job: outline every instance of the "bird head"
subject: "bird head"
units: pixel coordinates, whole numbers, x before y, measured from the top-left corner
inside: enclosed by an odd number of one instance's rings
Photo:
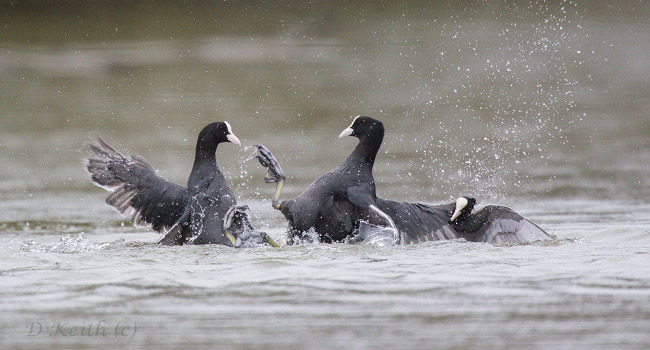
[[[339,138],[342,138],[348,136],[353,136],[358,138],[361,140],[371,137],[383,137],[384,129],[382,122],[373,118],[365,116],[356,116],[350,126],[345,129],[340,133]]]
[[[472,210],[476,203],[476,199],[469,197],[459,197],[456,201],[455,209],[449,221],[453,223],[456,221],[461,220],[470,214]]]
[[[205,143],[211,143],[218,144],[224,142],[230,142],[235,144],[241,147],[241,143],[238,137],[233,133],[231,125],[226,121],[221,122],[217,122],[211,123],[205,126],[199,135],[199,141]]]

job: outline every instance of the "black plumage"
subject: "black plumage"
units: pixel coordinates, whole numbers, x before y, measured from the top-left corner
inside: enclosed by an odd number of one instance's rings
[[[377,198],[378,208],[384,212],[392,218],[399,233],[399,238],[398,242],[404,244],[410,244],[430,241],[465,238],[451,226],[448,222],[454,208],[453,204],[430,205],[419,203],[399,202]]]
[[[236,207],[237,202],[217,164],[215,154],[219,143],[232,142],[240,145],[239,139],[232,133],[231,126],[226,122],[215,122],[204,127],[198,136],[194,163],[186,186],[182,186],[166,180],[159,176],[153,168],[145,159],[136,155],[127,158],[98,137],[97,143],[89,146],[95,156],[87,159],[87,169],[94,183],[112,192],[105,201],[123,214],[133,213],[133,224],[142,225],[150,224],[155,231],[161,232],[166,231],[165,237],[160,240],[160,244],[220,244],[232,246],[236,244],[237,237],[228,237],[224,225],[224,218],[230,209],[230,215],[236,219],[234,227],[252,228],[246,216],[245,207]],[[234,212],[231,208],[239,209]]]
[[[356,117],[352,124],[342,135],[347,132],[351,135],[358,137],[360,141],[354,150],[342,164],[333,170],[320,176],[302,193],[294,199],[282,201],[276,208],[280,210],[291,225],[288,240],[291,244],[294,239],[313,228],[318,234],[322,242],[340,241],[351,235],[358,229],[360,220],[367,220],[374,222],[385,223],[385,220],[376,214],[370,206],[376,206],[375,185],[372,170],[376,155],[383,139],[384,128],[382,123],[369,117]]]

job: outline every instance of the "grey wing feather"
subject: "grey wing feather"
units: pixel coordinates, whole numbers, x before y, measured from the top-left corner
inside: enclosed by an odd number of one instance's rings
[[[133,212],[133,223],[139,225],[151,224],[154,230],[159,231],[172,227],[182,215],[188,200],[188,195],[185,187],[171,182],[159,177],[153,167],[142,157],[135,155],[129,159],[124,156],[98,137],[96,144],[91,144],[90,148],[95,157],[88,158],[86,166],[93,182],[111,192],[105,201],[123,214]]]
[[[448,224],[448,219],[451,215],[455,204],[448,204],[432,206],[418,203],[398,202],[378,198],[376,200],[378,207],[392,217],[401,235],[403,244],[411,244],[429,241],[456,239],[461,237],[455,229]]]
[[[553,237],[538,226],[520,215],[509,208],[501,206],[486,206],[483,210],[489,210],[488,220],[489,224],[484,229],[482,241],[487,242],[513,244],[525,243],[537,241],[552,240]]]

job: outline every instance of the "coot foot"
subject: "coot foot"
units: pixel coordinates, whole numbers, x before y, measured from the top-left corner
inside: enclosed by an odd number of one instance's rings
[[[250,222],[249,217],[249,209],[248,205],[235,205],[230,208],[224,217],[224,230],[226,237],[230,240],[234,247],[242,247],[253,246],[266,243],[274,247],[280,247],[269,235],[264,232],[259,231],[254,228]]]
[[[272,201],[272,206],[276,209],[280,209],[280,203],[279,199],[285,178],[284,172],[274,156],[268,148],[262,145],[254,145],[258,153],[256,157],[263,167],[267,168],[267,173],[265,177],[265,183],[276,183],[276,189]]]

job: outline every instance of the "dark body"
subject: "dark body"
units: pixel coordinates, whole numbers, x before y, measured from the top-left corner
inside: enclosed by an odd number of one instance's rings
[[[360,117],[355,120],[364,130],[363,134],[359,133],[360,142],[342,164],[333,170],[320,176],[311,184],[295,199],[281,202],[279,208],[289,222],[290,228],[288,242],[292,243],[294,238],[313,228],[318,234],[322,242],[329,242],[340,241],[355,233],[359,226],[359,220],[381,221],[369,209],[369,205],[375,205],[376,195],[374,179],[372,173],[372,169],[376,155],[383,138],[384,131],[381,123],[366,117]]]

